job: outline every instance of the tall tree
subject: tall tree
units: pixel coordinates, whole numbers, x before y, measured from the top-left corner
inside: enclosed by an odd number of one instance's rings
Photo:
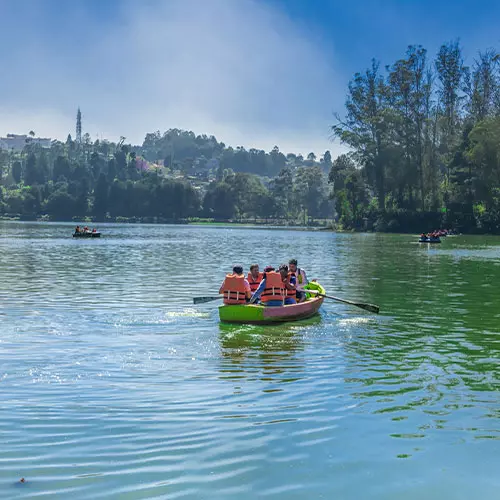
[[[390,68],[389,79],[390,97],[391,103],[395,111],[398,127],[394,127],[399,138],[404,153],[406,173],[403,177],[409,193],[410,203],[413,209],[413,185],[419,185],[421,206],[423,211],[425,207],[424,156],[423,133],[425,124],[426,86],[426,50],[419,46],[409,46],[406,58],[398,61]]]
[[[499,77],[498,73],[499,57],[496,51],[491,50],[479,53],[478,59],[475,60],[472,69],[472,74],[468,82],[469,103],[468,108],[471,116],[474,122],[480,121],[491,115],[496,111],[500,111],[499,107],[499,90]]]
[[[17,160],[13,163],[12,168],[12,175],[15,183],[18,184],[21,182],[22,176],[22,166],[21,162]]]
[[[108,182],[104,173],[101,173],[97,181],[94,191],[93,214],[99,219],[103,220],[108,210],[108,190],[109,192]]]
[[[349,84],[346,105],[346,115],[343,120],[336,114],[337,122],[332,128],[334,135],[353,149],[360,163],[364,165],[374,179],[374,183],[377,194],[379,208],[385,211],[386,179],[386,165],[389,151],[388,138],[387,88],[383,78],[379,72],[379,64],[374,59],[370,68],[366,70],[364,74],[356,73],[353,80]]]
[[[27,185],[31,185],[37,183],[39,178],[37,167],[37,160],[35,154],[32,152],[30,152],[26,161],[26,166],[24,174],[24,183]]]
[[[439,50],[435,63],[438,79],[440,83],[438,90],[439,99],[442,113],[445,119],[444,128],[447,140],[455,136],[459,123],[461,107],[461,103],[463,100],[462,90],[466,73],[466,68],[464,65],[462,50],[458,41],[453,41],[442,45]]]
[[[326,178],[321,168],[317,166],[312,167],[300,167],[297,171],[294,186],[294,190],[297,202],[301,208],[309,217],[318,218],[329,214],[321,213],[321,209],[323,206],[323,201],[327,199]]]
[[[457,143],[461,114],[463,98],[463,90],[467,73],[467,69],[464,65],[462,50],[458,41],[445,43],[440,47],[435,64],[437,72],[437,76],[440,84],[438,88],[439,104],[440,113],[443,117],[442,124],[442,134],[440,148],[442,155],[442,160],[446,167],[446,184],[445,201],[448,202],[449,180],[450,174],[449,163],[451,159],[451,152]]]
[[[500,209],[500,117],[496,117],[483,120],[476,125],[471,131],[469,135],[470,141],[470,147],[467,155],[473,166],[475,175],[472,179],[476,201],[483,203],[487,210]]]
[[[275,200],[276,207],[278,215],[283,217],[287,217],[290,215],[292,207],[293,191],[293,177],[292,170],[286,166],[280,171],[278,176],[273,181],[271,184],[271,191]]]

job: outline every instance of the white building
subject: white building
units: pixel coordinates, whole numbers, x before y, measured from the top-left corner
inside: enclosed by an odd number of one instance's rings
[[[37,138],[26,135],[9,134],[5,137],[0,137],[0,149],[2,149],[17,152],[21,152],[28,143],[37,144],[44,148],[50,148],[52,140],[49,138]]]

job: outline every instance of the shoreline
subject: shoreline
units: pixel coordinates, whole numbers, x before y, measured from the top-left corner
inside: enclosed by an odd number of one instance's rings
[[[333,231],[332,227],[328,227],[324,224],[312,224],[308,225],[293,223],[281,223],[275,220],[269,220],[268,222],[256,221],[213,220],[200,218],[184,219],[171,219],[159,217],[118,217],[102,220],[98,220],[88,217],[77,218],[75,217],[68,218],[32,217],[13,215],[0,215],[0,221],[23,222],[41,222],[83,224],[97,225],[100,224],[156,224],[210,226],[229,226],[252,227],[272,227],[287,228],[308,229],[328,231]]]
[[[280,224],[275,222],[250,222],[228,221],[188,220],[172,220],[160,218],[126,218],[118,217],[114,219],[99,221],[86,218],[73,220],[63,219],[54,219],[46,217],[30,217],[8,216],[0,215],[0,222],[11,222],[61,223],[70,225],[79,224],[79,225],[86,224],[96,226],[103,225],[123,224],[138,225],[171,225],[205,227],[223,227],[246,228],[275,229],[284,229],[296,231],[325,232],[344,234],[364,234],[411,235],[416,237],[419,235],[413,231],[402,231],[394,232],[344,229],[337,229],[323,225]],[[487,235],[496,236],[495,234],[489,233],[467,233],[474,235]],[[460,237],[465,233],[459,233]]]

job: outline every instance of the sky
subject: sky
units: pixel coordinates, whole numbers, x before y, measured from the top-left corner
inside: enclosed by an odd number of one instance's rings
[[[447,0],[191,0],[0,0],[0,134],[35,132],[37,136],[65,139],[68,133],[74,134],[77,107],[81,106],[84,130],[94,139],[126,137],[127,142],[141,144],[146,133],[178,128],[215,136],[227,145],[253,147],[269,151],[275,144],[284,152],[321,154],[328,149],[334,157],[346,149],[337,142],[332,142],[330,130],[336,112],[343,113],[348,81],[356,71],[363,71],[374,57],[384,66],[403,56],[408,44],[422,44],[433,58],[442,43],[459,38],[469,64],[480,50],[500,46],[499,18],[500,2]]]

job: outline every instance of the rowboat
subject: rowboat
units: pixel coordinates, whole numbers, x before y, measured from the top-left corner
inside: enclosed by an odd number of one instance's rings
[[[439,237],[437,238],[421,238],[419,239],[419,243],[441,243],[441,241]]]
[[[73,237],[86,238],[98,238],[102,235],[101,234],[100,232],[82,232],[76,233],[77,232],[73,233]]]
[[[223,305],[219,307],[219,317],[221,322],[232,323],[259,324],[270,324],[294,321],[305,319],[316,315],[324,300],[322,296],[314,296],[311,294],[306,294],[306,301],[297,304],[280,306],[268,307],[254,304],[242,305]],[[307,284],[304,288],[306,289],[315,290],[321,294],[327,293],[319,283],[315,282]]]

